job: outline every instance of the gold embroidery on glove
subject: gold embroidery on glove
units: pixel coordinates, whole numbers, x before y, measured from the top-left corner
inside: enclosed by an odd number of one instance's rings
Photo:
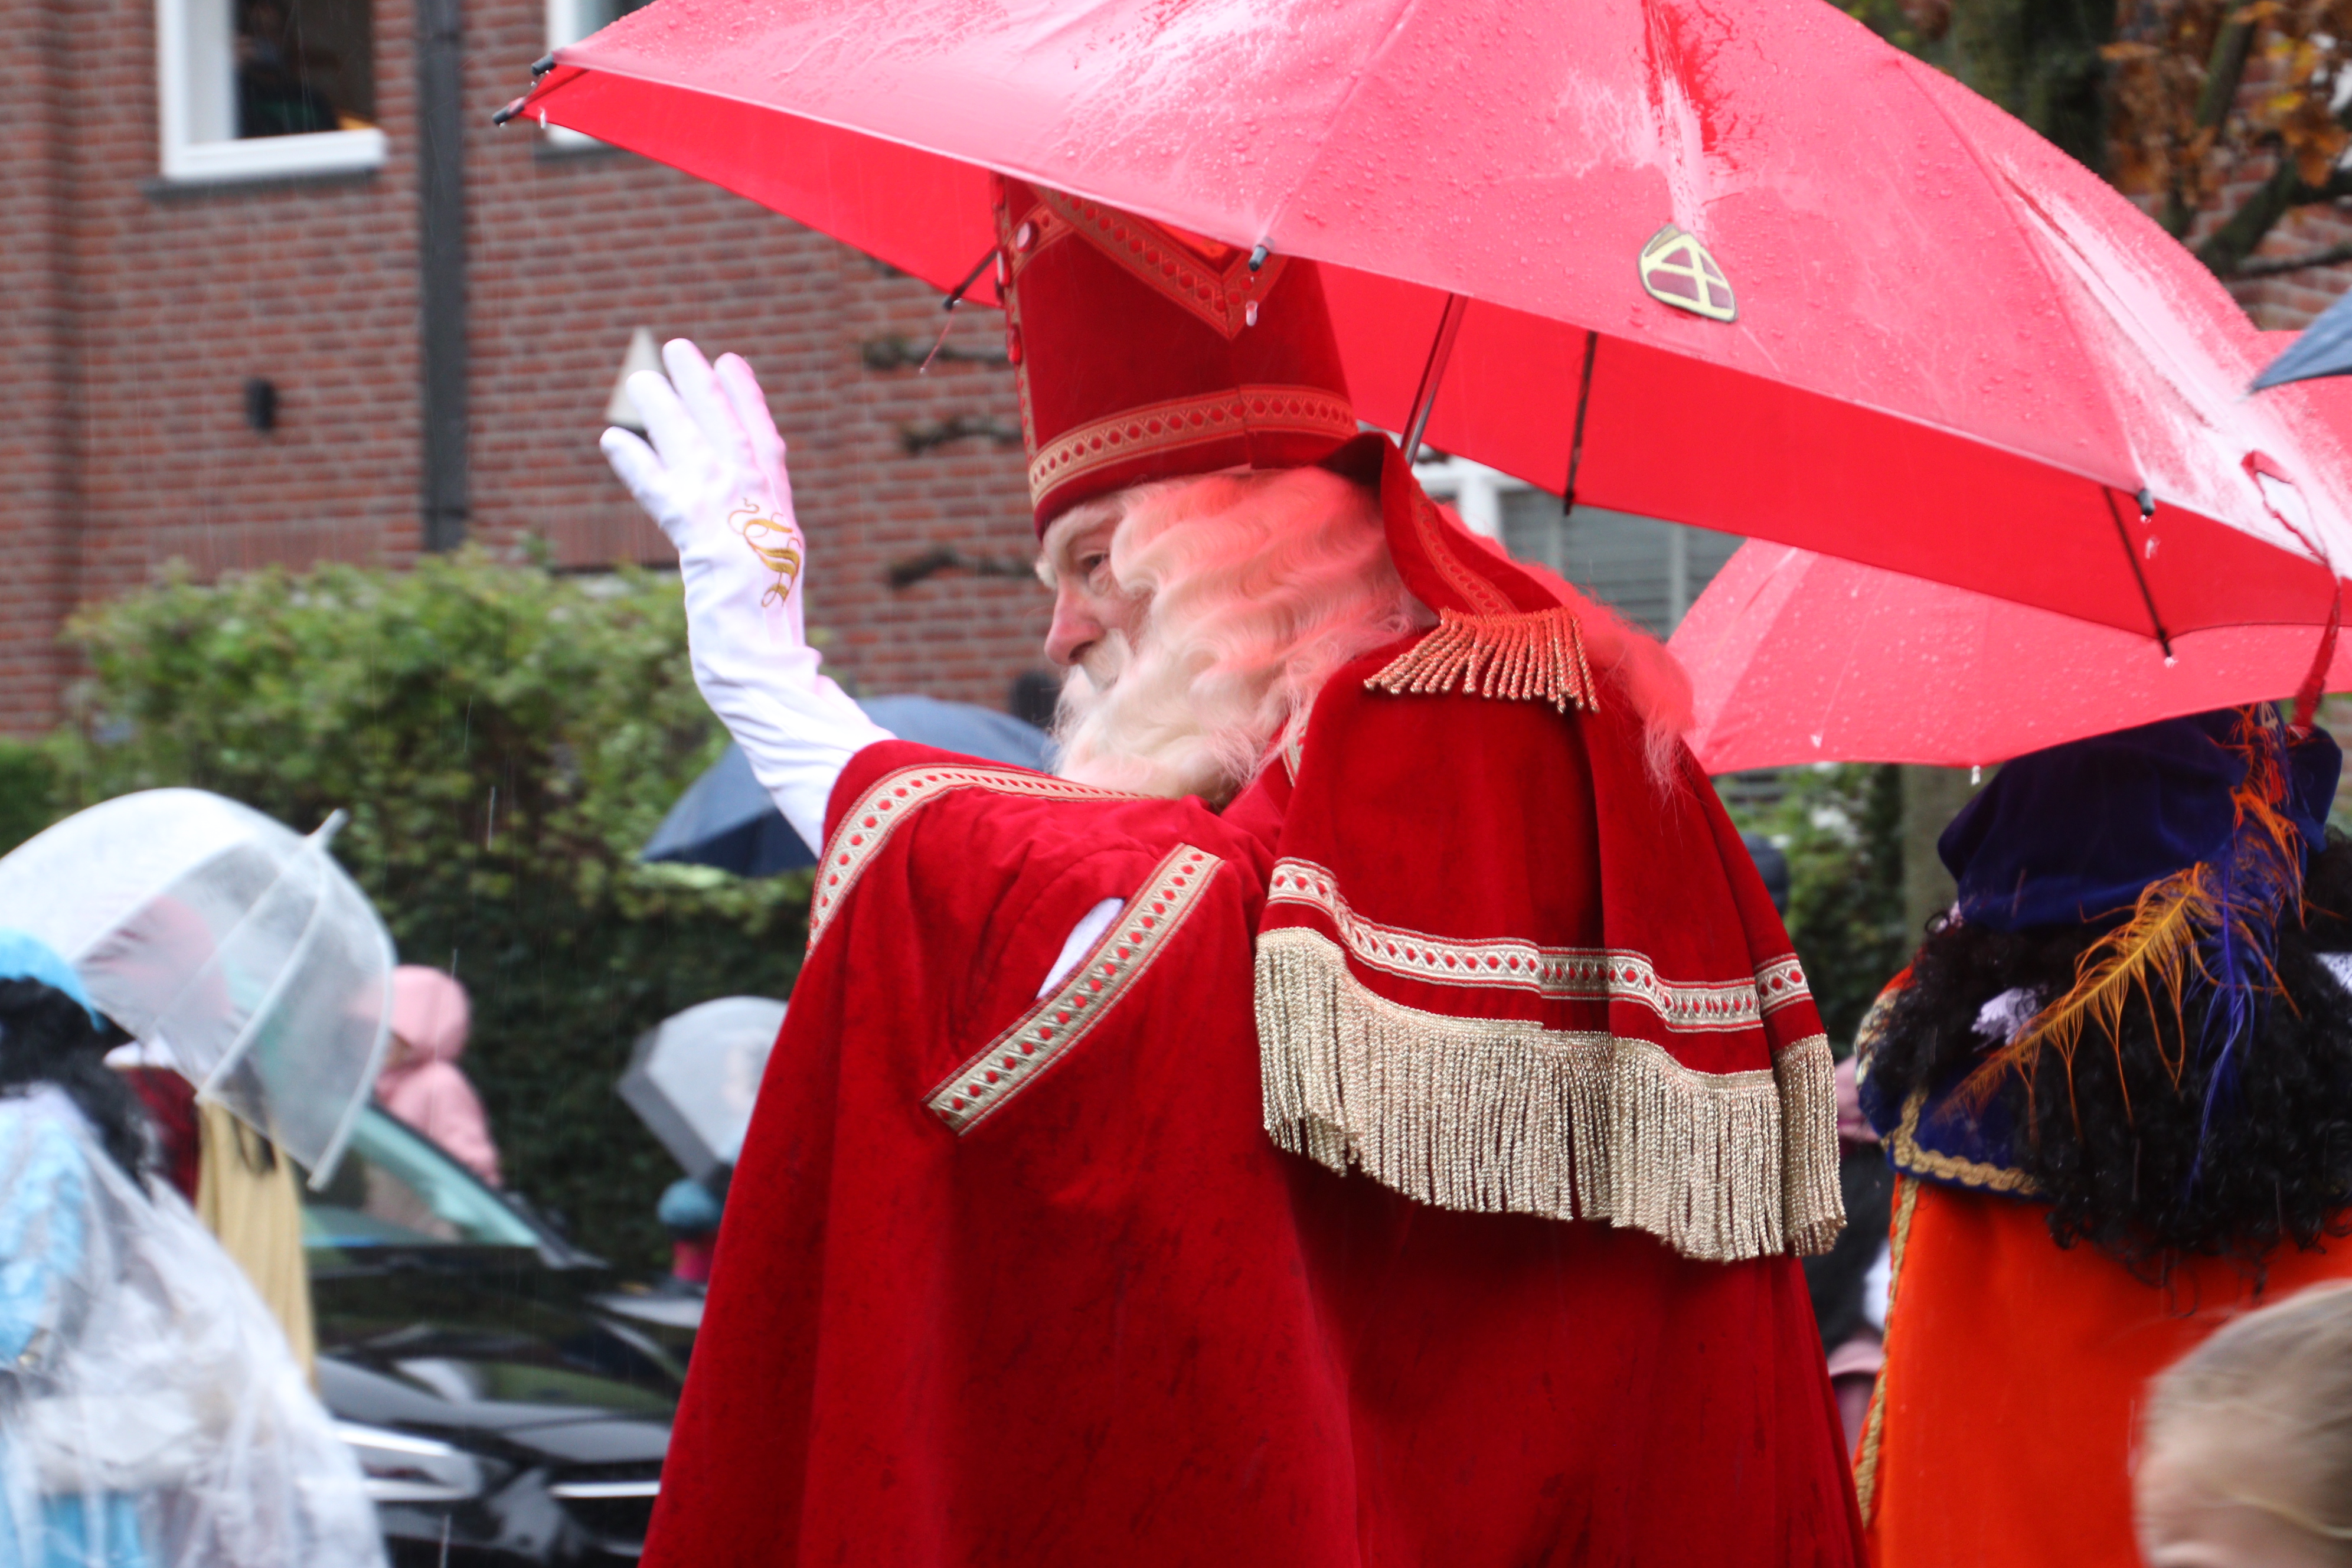
[[[761,605],[782,605],[789,597],[802,572],[803,560],[802,538],[795,524],[761,515],[757,506],[746,501],[727,517],[728,527],[740,537],[761,563],[776,576],[761,596]],[[762,542],[771,535],[779,536],[783,542]]]

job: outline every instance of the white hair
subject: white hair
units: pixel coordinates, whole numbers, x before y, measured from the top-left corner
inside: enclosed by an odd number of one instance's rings
[[[1316,467],[1149,482],[1081,504],[1049,526],[1045,559],[1057,560],[1064,540],[1115,517],[1108,563],[1117,588],[1146,602],[1135,637],[1108,631],[1065,680],[1055,726],[1059,774],[1080,783],[1172,798],[1193,794],[1219,806],[1236,795],[1265,764],[1286,723],[1303,725],[1326,680],[1341,667],[1437,620],[1405,587],[1387,551],[1378,498],[1371,489]],[[1689,682],[1668,651],[1605,608],[1568,589],[1594,669],[1614,679],[1644,718],[1652,776],[1669,780],[1680,737],[1691,724]]]

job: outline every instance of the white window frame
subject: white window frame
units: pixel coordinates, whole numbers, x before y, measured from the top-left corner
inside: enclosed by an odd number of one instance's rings
[[[547,46],[549,52],[583,40],[593,29],[585,26],[583,15],[588,8],[588,0],[546,0]],[[548,148],[563,151],[586,151],[607,147],[606,143],[585,133],[562,126],[550,124],[542,126],[541,132]]]
[[[387,142],[383,131],[375,127],[240,140],[234,135],[235,100],[233,0],[156,0],[156,37],[162,174],[168,181],[197,184],[371,171],[387,161]]]

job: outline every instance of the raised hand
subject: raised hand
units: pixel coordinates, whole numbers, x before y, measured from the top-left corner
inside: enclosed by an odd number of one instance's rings
[[[803,647],[806,545],[793,511],[783,444],[752,372],[740,355],[723,354],[714,369],[693,342],[680,338],[664,346],[669,378],[642,371],[630,379],[628,392],[646,421],[651,443],[618,427],[606,430],[600,445],[615,472],[679,552],[689,612],[700,632],[757,611],[772,647]]]

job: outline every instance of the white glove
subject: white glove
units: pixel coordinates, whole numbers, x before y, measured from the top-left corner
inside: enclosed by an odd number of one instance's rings
[[[803,637],[806,545],[793,512],[782,442],[754,375],[740,355],[723,354],[714,370],[692,342],[674,339],[662,351],[672,379],[644,371],[630,377],[628,394],[646,421],[652,445],[620,428],[606,429],[600,445],[615,472],[679,552],[693,669],[698,689],[730,731],[785,818],[813,849],[821,852],[827,801],[843,767],[862,746],[892,738],[820,671],[821,658]]]
[[[795,517],[784,460],[786,449],[749,363],[731,353],[721,356],[714,371],[695,344],[681,338],[663,348],[670,378],[641,371],[629,380],[628,394],[645,419],[653,445],[621,428],[608,428],[600,443],[614,469],[679,552],[691,606],[697,597],[692,578],[711,578],[710,611],[732,616],[758,608],[771,645],[782,648],[804,647],[803,606],[806,547]]]

